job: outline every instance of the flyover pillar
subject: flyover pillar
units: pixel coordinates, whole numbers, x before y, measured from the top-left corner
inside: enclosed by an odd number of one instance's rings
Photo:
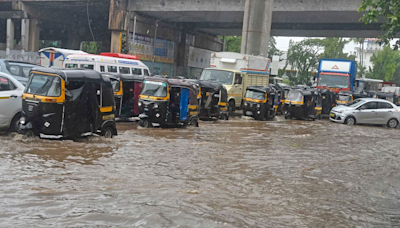
[[[21,51],[26,52],[24,51],[28,51],[29,47],[29,24],[30,20],[26,18],[23,18],[21,21]]]
[[[9,54],[9,51],[13,49],[14,49],[14,21],[10,18],[8,19],[7,20],[6,38],[6,49],[8,53],[6,54]]]
[[[274,0],[246,0],[244,14],[243,27],[242,36],[241,53],[243,54],[258,55],[262,56],[267,57],[271,31],[272,16],[273,6]]]
[[[39,46],[40,30],[40,21],[37,19],[30,19],[29,24],[29,32],[28,30],[29,37],[27,43],[28,41],[28,51],[33,52],[35,52],[39,50]]]

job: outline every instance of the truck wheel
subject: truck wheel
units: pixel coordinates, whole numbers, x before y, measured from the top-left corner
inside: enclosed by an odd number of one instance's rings
[[[235,112],[235,102],[236,101],[233,100],[229,101],[229,114],[230,116],[234,116]]]

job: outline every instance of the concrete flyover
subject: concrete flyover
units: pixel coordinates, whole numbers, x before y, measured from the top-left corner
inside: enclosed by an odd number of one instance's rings
[[[375,23],[371,25],[367,25],[359,21],[362,14],[357,12],[358,7],[362,0],[275,0],[273,5],[272,24],[271,36],[294,36],[317,37],[377,37],[383,33],[380,29],[380,23]],[[133,11],[144,16],[155,18],[164,21],[177,23],[196,30],[216,35],[242,35],[243,22],[245,5],[246,0],[130,0],[129,11]]]

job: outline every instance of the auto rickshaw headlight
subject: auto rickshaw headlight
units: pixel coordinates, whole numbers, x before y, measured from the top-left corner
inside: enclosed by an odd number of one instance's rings
[[[26,122],[26,118],[25,117],[21,117],[20,120],[20,124],[23,124],[23,126]]]
[[[159,107],[158,104],[153,104],[155,105],[152,107],[157,108]]]
[[[142,106],[142,102],[140,101],[138,101],[138,106],[141,107]]]
[[[257,104],[257,108],[260,108],[260,104]]]

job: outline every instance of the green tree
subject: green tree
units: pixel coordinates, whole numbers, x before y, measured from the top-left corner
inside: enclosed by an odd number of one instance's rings
[[[388,82],[393,80],[396,71],[400,66],[400,52],[396,50],[392,50],[389,46],[385,46],[384,49],[374,54],[373,55],[370,60],[372,62],[373,68],[370,67],[369,71],[367,75],[371,78],[380,79]]]
[[[101,52],[102,42],[97,42],[83,41],[81,44],[81,50],[88,53],[93,54],[100,54]]]
[[[360,5],[359,12],[364,12],[364,13],[360,20],[364,21],[367,25],[376,22],[382,18],[384,19],[383,23],[381,27],[386,33],[380,37],[385,44],[389,45],[390,41],[397,37],[400,32],[400,1],[396,0],[364,0]],[[393,46],[396,51],[400,46],[400,40],[397,40],[395,45]]]
[[[241,45],[242,37],[240,36],[225,36],[225,51],[229,52],[233,52],[240,53],[241,49]]]
[[[268,59],[269,57],[272,61],[272,56],[276,55],[281,56],[282,56],[283,52],[281,51],[276,47],[277,43],[275,37],[273,37],[271,36],[269,46],[269,48]]]
[[[317,39],[306,39],[302,41],[296,42],[290,41],[286,64],[284,71],[288,67],[286,66],[291,65],[291,70],[298,69],[297,76],[289,74],[288,76],[290,81],[295,84],[302,84],[311,85],[313,76],[312,71],[316,71],[317,69],[321,51],[323,50],[323,40]]]
[[[367,70],[367,68],[366,67],[361,65],[362,64],[358,64],[357,69],[357,77],[361,78],[362,77],[366,76]]]
[[[342,38],[327,38],[323,40],[324,52],[321,56],[321,58],[325,58],[342,59],[355,60],[357,56],[347,54],[343,52],[345,45],[352,41],[350,40],[346,40]]]

